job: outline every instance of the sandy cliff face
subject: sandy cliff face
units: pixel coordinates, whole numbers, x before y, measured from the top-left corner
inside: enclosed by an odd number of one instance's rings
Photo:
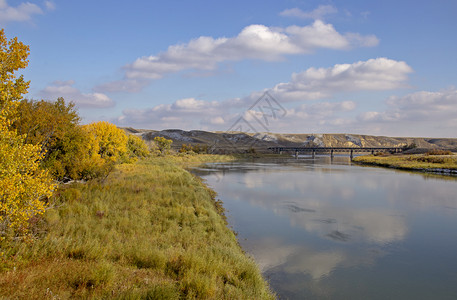
[[[138,135],[147,140],[152,140],[157,136],[161,136],[173,140],[173,147],[180,148],[182,144],[205,144],[214,149],[225,149],[229,151],[234,148],[248,149],[252,147],[259,150],[279,146],[302,147],[401,147],[413,144],[420,148],[433,149],[431,148],[457,149],[457,139],[422,138],[392,137],[349,134],[297,134],[263,133],[241,133],[211,132],[195,130],[189,131],[174,129],[158,131],[150,130],[138,130],[127,127],[126,131],[132,134]]]

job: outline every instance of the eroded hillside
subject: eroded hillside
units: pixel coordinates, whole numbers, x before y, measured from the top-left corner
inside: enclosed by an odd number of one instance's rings
[[[214,152],[229,152],[234,150],[255,148],[257,151],[268,150],[268,147],[284,146],[297,147],[402,147],[415,144],[418,148],[431,149],[436,148],[457,150],[457,139],[445,138],[421,138],[393,137],[349,134],[295,134],[273,133],[249,133],[233,132],[229,133],[225,132],[212,132],[196,130],[187,131],[175,129],[164,130],[160,131],[150,130],[140,130],[129,128],[124,128],[128,132],[140,136],[146,140],[153,140],[155,137],[160,136],[173,140],[173,148],[180,148],[182,144],[203,145],[207,145]]]

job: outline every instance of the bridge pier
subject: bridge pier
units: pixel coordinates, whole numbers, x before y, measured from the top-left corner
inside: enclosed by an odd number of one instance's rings
[[[296,149],[295,153],[295,157],[297,160],[298,156],[298,151]]]
[[[313,148],[312,153],[312,157],[314,160],[315,156],[315,151]]]
[[[373,151],[372,149],[371,154],[374,155],[374,150]]]
[[[332,149],[330,155],[332,159],[334,156],[334,150]]]
[[[353,157],[353,151],[351,148],[350,153],[350,158],[352,161]]]

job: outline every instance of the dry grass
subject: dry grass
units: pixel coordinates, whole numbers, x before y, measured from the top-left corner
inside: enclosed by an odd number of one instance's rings
[[[457,155],[449,155],[448,151],[445,153],[434,154],[429,152],[425,154],[411,155],[398,155],[376,156],[371,155],[367,156],[360,156],[353,159],[354,162],[358,163],[376,165],[386,167],[390,167],[409,170],[457,170]]]
[[[178,157],[159,157],[133,164],[120,165],[104,180],[93,181],[85,184],[73,184],[62,188],[54,200],[55,208],[47,212],[34,242],[27,244],[11,241],[1,244],[2,250],[0,278],[0,298],[39,299],[98,298],[141,299],[270,299],[274,298],[255,263],[243,253],[233,232],[228,229],[220,212],[221,208],[214,198],[215,194],[198,179],[183,169],[185,165],[213,160],[215,156],[182,156]]]

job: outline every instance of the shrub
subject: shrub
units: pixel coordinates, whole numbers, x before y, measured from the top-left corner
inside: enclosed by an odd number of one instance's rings
[[[150,154],[149,149],[144,140],[137,136],[133,135],[129,135],[128,137],[127,146],[129,154],[130,159],[141,158],[147,157]]]
[[[446,150],[434,149],[429,151],[424,155],[451,155],[453,154],[452,151]]]
[[[169,150],[171,149],[171,145],[173,141],[169,139],[167,139],[163,137],[157,136],[159,137],[155,137],[154,140],[156,142],[157,146],[158,147],[161,154],[168,154]]]

